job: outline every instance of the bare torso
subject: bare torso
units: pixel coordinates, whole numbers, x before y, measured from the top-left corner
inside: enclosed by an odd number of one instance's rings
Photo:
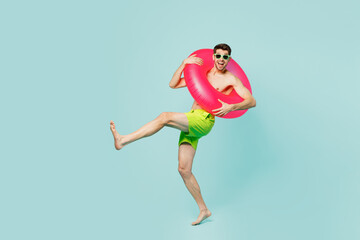
[[[235,76],[228,71],[222,74],[214,73],[215,72],[210,70],[207,74],[207,78],[210,84],[218,91],[222,93],[227,95],[230,94],[233,89],[234,88],[230,85],[230,81],[229,80]],[[191,108],[192,109],[202,109],[202,108],[195,100]]]

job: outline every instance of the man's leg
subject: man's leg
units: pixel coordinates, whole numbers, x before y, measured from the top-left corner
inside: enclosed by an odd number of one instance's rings
[[[198,224],[205,219],[211,215],[211,212],[207,208],[201,194],[200,188],[194,176],[191,171],[192,165],[196,150],[188,143],[182,143],[179,147],[179,152],[178,156],[179,162],[178,170],[183,179],[184,182],[187,188],[195,200],[199,207],[200,213],[196,221],[191,224],[193,225]]]
[[[114,137],[115,147],[118,151],[119,150],[126,145],[142,138],[150,136],[157,132],[165,126],[172,127],[188,133],[188,127],[189,125],[187,117],[184,113],[170,112],[162,112],[157,118],[146,124],[133,133],[126,135],[121,135],[116,131],[114,122],[112,120],[110,123],[110,128]]]

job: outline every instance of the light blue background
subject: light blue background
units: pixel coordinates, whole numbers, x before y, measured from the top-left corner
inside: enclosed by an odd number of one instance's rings
[[[143,1],[15,1],[0,4],[1,43],[0,62],[1,95],[0,238],[5,240],[20,239],[246,239],[260,240],[355,239],[360,238],[359,141],[359,99],[360,61],[359,4],[355,1]],[[208,221],[196,227],[190,225],[198,216],[198,209],[177,171],[177,144],[179,131],[166,127],[157,134],[129,145],[119,152],[114,150],[109,121],[114,120],[120,133],[125,134],[132,132],[164,111],[187,112],[193,101],[186,88],[173,90],[167,86],[174,71],[192,51],[202,48],[211,48],[219,42],[227,42],[233,49],[233,57],[243,68],[251,82],[257,106],[241,118],[229,120],[218,118],[212,132],[200,141],[193,168],[206,202],[213,215]]]

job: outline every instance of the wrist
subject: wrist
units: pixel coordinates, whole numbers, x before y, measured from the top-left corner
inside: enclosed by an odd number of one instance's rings
[[[231,106],[230,110],[231,108],[231,111],[235,111],[236,109],[236,104],[232,104],[229,106]]]

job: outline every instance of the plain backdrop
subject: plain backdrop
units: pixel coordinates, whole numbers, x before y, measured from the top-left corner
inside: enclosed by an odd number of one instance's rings
[[[359,3],[355,1],[286,0],[262,1],[144,1],[36,1],[4,1],[0,5],[0,80],[1,119],[0,184],[0,238],[5,240],[114,239],[245,239],[253,240],[359,239],[360,203],[359,99],[360,62]],[[197,227],[190,226],[198,215],[197,205],[186,188],[177,169],[179,130],[166,127],[155,135],[129,145],[120,151],[115,151],[109,125],[110,120],[114,120],[121,135],[131,133],[163,112],[188,112],[193,100],[187,89],[170,89],[168,84],[175,70],[190,53],[201,48],[212,48],[223,41],[232,47],[232,57],[240,64],[250,80],[257,106],[238,119],[217,119],[212,132],[200,140],[193,166],[193,172],[200,185],[203,196],[213,216]]]

